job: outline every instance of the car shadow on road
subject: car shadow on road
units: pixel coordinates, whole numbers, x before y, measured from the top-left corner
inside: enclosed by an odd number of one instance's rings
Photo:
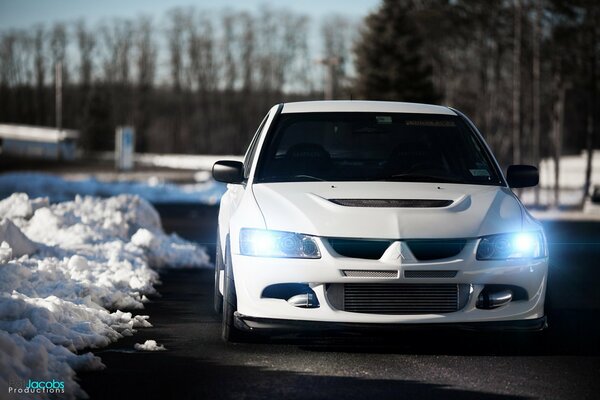
[[[264,343],[296,345],[307,351],[332,352],[402,354],[419,355],[492,356],[600,356],[600,344],[597,340],[600,336],[600,310],[561,310],[549,314],[550,328],[543,332],[523,333],[501,332],[478,332],[447,330],[428,330],[390,332],[374,334],[358,333],[350,333],[316,337],[292,335],[282,335],[259,339]]]
[[[92,399],[129,399],[134,398],[155,399],[308,399],[397,399],[402,398],[421,399],[440,398],[449,399],[518,400],[527,397],[491,393],[474,390],[467,390],[444,384],[435,384],[411,380],[385,379],[371,379],[367,377],[322,375],[317,372],[299,372],[244,365],[227,365],[227,360],[223,359],[223,364],[177,355],[139,353],[120,356],[113,361],[109,355],[102,355],[109,368],[101,374],[95,373],[80,373],[80,378],[85,383],[84,388]]]

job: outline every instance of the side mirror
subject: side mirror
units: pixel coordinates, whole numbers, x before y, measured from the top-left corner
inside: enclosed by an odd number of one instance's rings
[[[539,182],[539,173],[537,168],[533,166],[529,165],[510,165],[507,170],[507,179],[509,187],[514,188],[519,188],[532,187],[536,186]]]
[[[212,170],[212,174],[215,180],[222,182],[229,183],[240,183],[244,181],[244,166],[242,162],[236,161],[226,160],[221,161],[217,161],[213,166]]]

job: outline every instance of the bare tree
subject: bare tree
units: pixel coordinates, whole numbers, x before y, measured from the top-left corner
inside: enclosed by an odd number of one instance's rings
[[[42,26],[37,26],[34,33],[34,60],[36,100],[35,99],[36,114],[35,123],[43,126],[46,120],[45,115],[45,98],[44,100],[46,73],[47,75],[46,58],[46,45],[45,36],[46,32]]]
[[[236,85],[238,73],[238,61],[235,56],[237,49],[238,40],[235,27],[238,19],[236,14],[229,11],[227,11],[223,16],[222,20],[223,32],[222,44],[221,45],[223,55],[224,79],[224,88],[227,93],[232,94]]]
[[[522,0],[514,0],[514,33],[513,56],[513,83],[512,120],[513,158],[512,162],[518,165],[521,161],[521,70],[522,28]]]
[[[588,47],[588,59],[586,63],[588,70],[589,87],[586,132],[586,164],[582,200],[582,207],[590,194],[591,179],[594,145],[594,139],[597,135],[598,124],[597,119],[597,101],[598,79],[597,70],[600,35],[598,25],[598,20],[600,16],[599,6],[592,5],[587,11],[586,16],[586,44]]]
[[[182,84],[184,62],[183,59],[184,37],[185,13],[183,9],[178,8],[173,10],[169,14],[168,43],[170,66],[171,81],[176,92],[180,92]]]
[[[563,133],[565,109],[565,100],[567,88],[567,84],[564,79],[559,68],[556,68],[554,72],[553,81],[553,89],[555,93],[553,100],[552,115],[552,132],[554,167],[554,199],[553,204],[557,209],[560,205],[560,162],[562,154]]]
[[[242,76],[242,87],[244,93],[248,94],[252,91],[254,78],[255,60],[255,40],[256,36],[255,29],[255,24],[253,18],[247,13],[242,13],[240,16],[242,26],[243,26],[240,45]]]
[[[76,25],[76,33],[79,57],[80,58],[79,71],[79,80],[84,88],[89,88],[92,80],[93,66],[93,53],[96,43],[94,35],[88,31],[85,24],[82,19]]]
[[[109,83],[117,83],[123,85],[130,82],[131,74],[130,68],[133,31],[131,21],[125,20],[115,20],[107,25],[103,25],[100,29],[101,42],[104,54],[102,62],[104,78]]]
[[[535,0],[535,11],[532,42],[532,119],[533,117],[532,154],[533,162],[539,169],[540,161],[540,148],[541,126],[541,107],[540,103],[541,99],[541,67],[540,52],[542,29],[542,15],[543,11],[542,4],[542,0]],[[535,204],[539,205],[540,196],[539,185],[534,188],[535,194]]]
[[[200,15],[198,18],[190,19],[186,25],[188,36],[188,56],[189,60],[188,73],[192,87],[196,87],[196,99],[197,111],[202,117],[200,135],[195,135],[190,138],[190,142],[194,143],[196,149],[204,146],[209,148],[211,145],[212,129],[213,125],[215,104],[213,96],[217,88],[217,84],[219,79],[217,61],[215,55],[215,47],[214,28],[210,19]]]
[[[151,102],[152,91],[156,72],[157,54],[157,50],[153,35],[153,31],[152,20],[147,17],[140,17],[137,22],[136,34],[134,43],[136,58],[137,80],[137,84],[134,96],[135,107],[134,118],[137,138],[136,145],[138,151],[144,151],[148,150],[149,144],[148,132],[152,117]]]

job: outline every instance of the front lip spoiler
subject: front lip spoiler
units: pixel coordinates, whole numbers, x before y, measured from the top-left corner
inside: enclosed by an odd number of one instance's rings
[[[495,332],[532,332],[541,331],[548,328],[546,316],[534,319],[503,321],[470,322],[450,323],[356,323],[311,321],[278,319],[251,317],[243,315],[236,311],[234,315],[234,327],[247,332],[268,333],[329,332],[367,332],[371,333],[410,330],[453,330]]]

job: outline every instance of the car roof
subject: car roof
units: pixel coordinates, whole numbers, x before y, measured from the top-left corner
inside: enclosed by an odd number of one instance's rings
[[[440,114],[445,115],[457,115],[454,111],[447,107],[443,106],[426,104],[402,102],[378,101],[332,100],[334,101],[311,101],[284,103],[281,112],[286,113],[328,112],[371,112],[394,113]]]

